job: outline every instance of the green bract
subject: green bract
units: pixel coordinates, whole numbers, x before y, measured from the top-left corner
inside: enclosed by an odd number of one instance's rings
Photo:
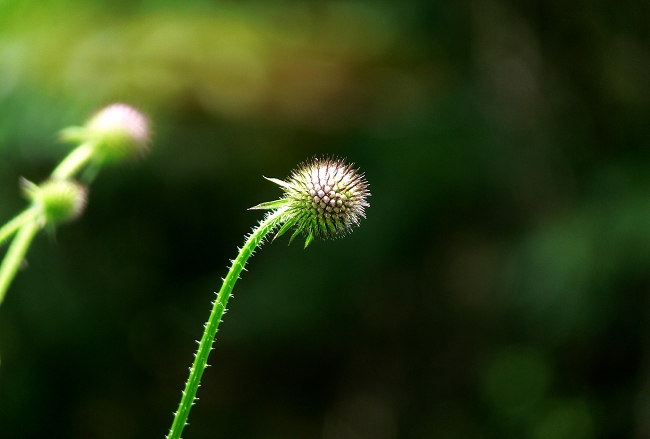
[[[370,194],[365,176],[354,169],[352,164],[346,164],[342,159],[316,158],[300,165],[287,181],[270,178],[266,178],[280,186],[286,191],[282,199],[257,205],[251,209],[285,209],[282,226],[275,237],[280,236],[295,225],[296,229],[292,236],[290,242],[301,232],[306,236],[305,248],[315,237],[328,238],[338,238],[350,232],[354,226],[358,226],[360,217],[365,218],[365,208],[370,204],[365,200]]]

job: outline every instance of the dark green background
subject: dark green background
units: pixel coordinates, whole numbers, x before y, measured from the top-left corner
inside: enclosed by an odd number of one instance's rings
[[[184,438],[280,439],[515,438],[548,439],[643,438],[650,436],[650,43],[650,3],[644,1],[489,0],[376,2],[292,1],[276,2],[7,0],[0,2],[0,221],[5,222],[27,205],[18,188],[19,176],[41,182],[70,149],[55,141],[58,130],[80,123],[105,104],[122,101],[142,109],[153,120],[154,140],[147,158],[103,170],[91,187],[88,208],[80,220],[38,237],[0,309],[0,438],[163,438],[171,423],[210,304],[232,257],[262,213],[246,208],[281,196],[279,189],[261,177],[286,178],[298,163],[315,155],[337,155],[352,161],[366,174],[372,195],[366,221],[345,240],[316,241],[306,250],[284,237],[258,251],[234,291]]]

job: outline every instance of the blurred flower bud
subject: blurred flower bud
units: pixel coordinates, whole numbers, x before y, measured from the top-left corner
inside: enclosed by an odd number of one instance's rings
[[[71,127],[61,131],[61,140],[76,143],[88,142],[92,144],[96,160],[103,163],[119,162],[135,155],[143,154],[148,148],[150,137],[150,128],[148,119],[140,112],[132,107],[125,104],[117,103],[104,108],[97,113],[82,127]]]
[[[43,218],[44,223],[50,225],[72,220],[81,215],[87,203],[87,189],[83,186],[71,180],[49,180],[39,186],[35,184],[23,179],[22,182],[26,196],[33,202],[42,206]]]

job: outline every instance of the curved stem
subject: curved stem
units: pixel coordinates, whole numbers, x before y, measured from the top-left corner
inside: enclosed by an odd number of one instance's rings
[[[212,347],[217,330],[233,288],[248,259],[253,253],[256,247],[262,242],[266,235],[282,222],[285,209],[280,209],[267,216],[250,235],[234,261],[226,277],[215,301],[198,348],[193,365],[190,369],[190,374],[177,411],[167,439],[179,439],[183,429],[186,424],[190,409],[193,404],[202,375],[206,367],[208,355]]]
[[[30,208],[25,210],[0,228],[0,245],[1,245],[12,236],[25,224],[36,217],[38,213],[38,209]]]
[[[38,219],[34,218],[26,223],[21,227],[9,248],[0,268],[0,305],[3,300],[9,285],[13,279],[22,261],[33,238],[39,229]]]
[[[91,142],[86,142],[74,149],[54,170],[51,175],[51,179],[61,180],[71,178],[85,165],[89,162],[92,157],[93,151],[93,146]]]

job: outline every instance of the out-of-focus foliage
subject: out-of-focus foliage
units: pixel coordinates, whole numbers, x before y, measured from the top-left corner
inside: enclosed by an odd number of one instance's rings
[[[315,242],[306,251],[282,238],[257,253],[237,285],[184,437],[371,439],[424,438],[642,438],[650,434],[649,316],[650,274],[650,3],[635,1],[566,2],[557,0],[220,2],[214,1],[0,0],[0,223],[23,209],[17,178],[42,181],[69,149],[55,140],[61,127],[80,124],[94,111],[113,101],[127,102],[150,114],[156,133],[151,155],[128,166],[108,168],[94,183],[83,218],[59,228],[55,237],[39,236],[0,311],[0,438],[162,438],[168,429],[212,298],[236,249],[260,215],[245,209],[280,194],[260,176],[283,178],[301,161],[321,153],[346,157],[366,173],[372,194],[366,222],[345,240]]]

